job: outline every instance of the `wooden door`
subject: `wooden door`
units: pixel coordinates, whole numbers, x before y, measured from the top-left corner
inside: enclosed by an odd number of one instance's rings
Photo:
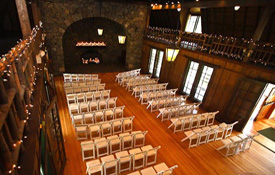
[[[270,93],[265,100],[265,101],[262,106],[257,116],[257,120],[260,119],[266,118],[267,119],[269,118],[275,108],[275,88],[273,88]]]
[[[254,80],[245,78],[245,79],[240,80],[234,95],[229,106],[226,117],[226,121],[231,123],[236,121],[240,122],[233,128],[241,132],[249,119],[258,100],[266,84],[266,83],[261,82]]]

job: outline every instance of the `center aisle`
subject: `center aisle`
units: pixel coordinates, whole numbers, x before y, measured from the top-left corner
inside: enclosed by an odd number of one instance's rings
[[[255,156],[261,151],[265,154],[267,154],[264,149],[254,142],[248,154],[237,155],[236,157],[224,158],[218,151],[214,150],[220,146],[220,142],[215,142],[202,145],[195,148],[187,149],[187,143],[181,143],[181,139],[185,137],[183,133],[174,134],[172,129],[168,129],[169,122],[161,122],[161,120],[156,118],[156,115],[147,110],[145,105],[141,105],[135,97],[129,92],[114,81],[116,73],[105,73],[103,74],[99,74],[102,83],[106,83],[105,89],[111,89],[111,97],[118,97],[117,106],[125,105],[124,113],[124,117],[135,116],[133,127],[133,131],[137,130],[148,131],[146,138],[146,145],[150,144],[154,147],[161,145],[161,147],[158,152],[157,163],[165,162],[169,167],[177,164],[179,167],[174,172],[175,175],[192,174],[236,174],[246,172],[253,172],[259,174],[268,174],[274,170],[274,167],[268,167],[272,161],[270,160],[272,156],[268,157]],[[63,76],[55,77],[56,88],[61,125],[65,142],[66,155],[68,159],[66,165],[64,175],[84,175],[86,170],[85,162],[82,159],[80,144],[76,139],[74,128],[71,122],[67,105],[65,93],[63,87]],[[268,164],[264,164],[260,162],[268,162]]]

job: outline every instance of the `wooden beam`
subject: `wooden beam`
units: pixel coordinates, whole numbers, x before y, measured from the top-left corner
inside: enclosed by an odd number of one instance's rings
[[[189,15],[190,8],[183,8],[182,10],[181,8],[180,18],[181,26],[180,31],[184,32],[185,30],[188,18],[188,13]],[[181,36],[180,34],[179,40],[177,42],[177,46],[179,46],[181,42]]]
[[[252,39],[254,40],[252,41],[259,41],[266,26],[272,14],[275,10],[273,6],[268,6],[263,9],[263,13],[262,13],[261,17],[254,34]]]
[[[268,6],[275,5],[275,1],[273,0],[223,0],[219,1],[204,1],[188,2],[182,3],[182,7],[185,8],[191,8],[195,7],[204,8],[215,8],[226,7],[243,6]]]
[[[26,2],[25,0],[15,0],[17,8],[17,10],[19,18],[21,29],[23,37],[23,39],[24,39],[28,38],[31,34],[31,29],[30,22],[29,18],[28,13]]]

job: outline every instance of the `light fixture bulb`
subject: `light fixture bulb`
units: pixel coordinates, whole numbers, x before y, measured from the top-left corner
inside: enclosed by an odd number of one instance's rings
[[[240,6],[234,6],[234,10],[237,11],[240,9]]]
[[[102,36],[103,32],[103,29],[100,29],[99,27],[98,31],[98,35],[101,36]]]
[[[181,8],[177,8],[177,11],[180,12],[181,10]]]

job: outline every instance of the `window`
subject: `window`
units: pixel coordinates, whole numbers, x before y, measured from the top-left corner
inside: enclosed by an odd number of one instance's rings
[[[201,28],[201,16],[199,16],[189,15],[189,16],[185,30],[186,32],[197,33],[202,33]]]
[[[189,69],[185,83],[183,91],[187,94],[190,94],[195,78],[199,65],[199,63],[192,61],[191,61]]]
[[[154,49],[151,49],[149,61],[149,66],[148,71],[151,75],[153,73],[154,63],[155,63],[156,51],[158,50]]]
[[[213,72],[213,68],[207,66],[203,66],[203,71],[200,78],[199,83],[196,89],[195,95],[194,97],[200,101],[202,101],[208,86],[210,80]]]
[[[148,72],[154,76],[155,77],[159,77],[160,75],[161,69],[164,53],[165,52],[152,48],[150,52],[149,62],[148,67]]]
[[[213,74],[214,68],[208,66],[203,64],[204,63],[199,63],[194,61],[190,61],[187,73],[182,90],[183,93],[187,94],[191,97],[198,101],[202,101],[207,90],[209,82],[210,82],[212,74]]]

